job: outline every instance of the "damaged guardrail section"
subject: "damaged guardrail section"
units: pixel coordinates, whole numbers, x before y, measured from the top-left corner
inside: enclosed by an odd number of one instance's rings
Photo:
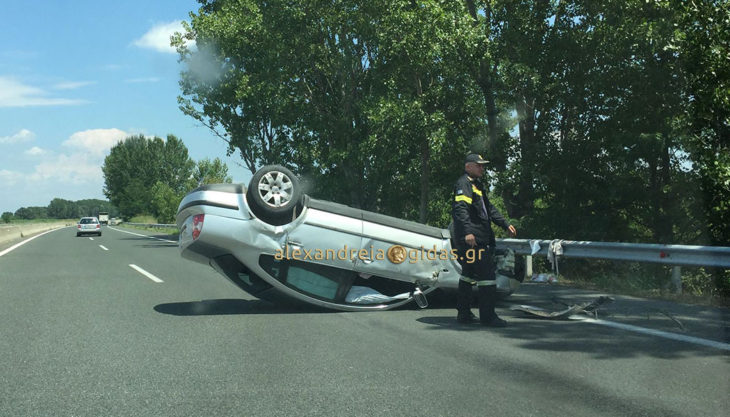
[[[563,251],[559,256],[578,258],[587,258],[657,263],[674,266],[698,266],[730,268],[730,247],[677,245],[603,242],[558,240],[498,239],[497,247],[509,248],[522,255],[532,255],[539,254],[547,256],[552,245],[558,243]]]
[[[532,255],[546,255],[557,272],[557,259],[561,257],[614,260],[656,263],[672,266],[672,283],[677,293],[682,293],[681,266],[730,268],[730,247],[708,246],[674,245],[630,243],[554,240],[497,239],[497,247],[513,249],[517,254],[526,255],[526,266],[525,271],[527,276],[532,275]]]

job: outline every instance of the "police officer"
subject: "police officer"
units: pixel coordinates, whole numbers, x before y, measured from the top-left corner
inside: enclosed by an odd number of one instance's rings
[[[471,323],[477,319],[471,311],[471,297],[473,284],[477,286],[479,303],[479,320],[484,326],[503,327],[507,324],[494,312],[496,301],[496,274],[494,261],[495,239],[491,226],[492,222],[508,231],[512,236],[516,236],[516,230],[489,201],[485,187],[481,181],[487,161],[477,154],[471,153],[465,158],[465,173],[455,182],[452,206],[452,214],[454,225],[454,239],[462,270],[462,275],[459,283],[457,301],[457,322],[462,323]]]

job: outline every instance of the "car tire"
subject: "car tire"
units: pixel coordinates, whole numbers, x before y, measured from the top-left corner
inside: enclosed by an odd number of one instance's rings
[[[76,233],[76,237],[80,237],[82,235],[80,233]]]
[[[98,236],[101,237],[102,235],[101,231],[100,233],[99,231]]]
[[[246,195],[249,208],[256,217],[271,225],[283,225],[291,222],[301,210],[303,192],[298,179],[289,169],[279,165],[269,165],[261,168],[254,174],[247,190]]]

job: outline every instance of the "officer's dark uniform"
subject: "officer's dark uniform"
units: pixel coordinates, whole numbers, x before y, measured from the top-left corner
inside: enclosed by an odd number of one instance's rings
[[[487,324],[498,318],[494,310],[496,302],[496,275],[494,262],[495,240],[490,221],[507,230],[510,225],[500,212],[489,202],[486,189],[479,179],[470,177],[466,172],[456,182],[454,188],[454,198],[452,202],[452,215],[454,223],[454,239],[462,268],[462,277],[459,283],[457,303],[458,317],[459,321],[468,321],[472,315],[470,310],[472,286],[477,284],[479,302],[480,322]],[[476,247],[469,247],[464,240],[467,234],[474,234],[477,243]],[[470,257],[466,255],[468,250],[473,250]]]

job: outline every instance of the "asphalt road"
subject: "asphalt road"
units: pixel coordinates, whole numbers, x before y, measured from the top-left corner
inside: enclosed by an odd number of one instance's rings
[[[539,320],[510,309],[506,302],[499,309],[511,326],[499,330],[457,325],[450,297],[437,298],[429,308],[370,313],[351,313],[296,310],[251,298],[208,267],[180,259],[176,243],[136,235],[106,227],[102,237],[76,237],[71,227],[51,232],[0,256],[0,416],[528,416],[725,416],[730,408],[730,346],[727,310],[619,297],[599,312],[600,322]],[[588,301],[598,294],[557,287],[527,284],[510,302],[560,309],[560,302]],[[636,326],[618,328],[614,324]]]

